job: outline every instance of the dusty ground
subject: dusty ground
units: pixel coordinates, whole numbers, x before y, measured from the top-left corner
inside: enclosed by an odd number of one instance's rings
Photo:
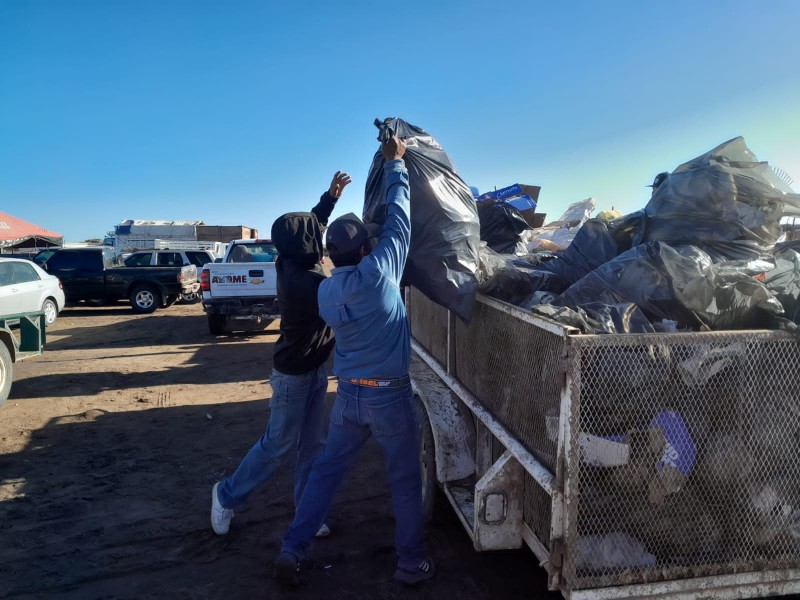
[[[176,305],[147,316],[136,316],[123,304],[109,308],[68,307],[49,331],[45,355],[17,364],[10,399],[0,410],[0,598],[450,598],[558,598],[546,593],[544,573],[529,550],[477,554],[451,510],[441,503],[428,533],[440,573],[423,588],[410,590],[393,583],[393,522],[379,447],[370,442],[337,496],[329,522],[334,532],[331,538],[317,542],[310,555],[302,588],[288,592],[277,588],[270,576],[272,563],[292,514],[290,467],[253,498],[248,509],[238,512],[226,537],[213,535],[208,520],[211,484],[232,471],[266,424],[272,349],[278,333],[274,323],[267,332],[210,337],[200,305]],[[332,379],[327,400],[332,403],[336,384]]]

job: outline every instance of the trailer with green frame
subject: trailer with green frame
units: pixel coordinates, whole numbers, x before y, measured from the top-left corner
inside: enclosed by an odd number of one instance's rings
[[[4,404],[8,397],[13,379],[13,365],[21,360],[42,354],[46,339],[46,332],[45,317],[43,312],[21,314],[0,316],[0,405]]]

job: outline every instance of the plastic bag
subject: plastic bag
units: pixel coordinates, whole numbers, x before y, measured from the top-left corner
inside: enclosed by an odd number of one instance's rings
[[[452,162],[443,149],[429,133],[398,118],[384,121],[391,128],[396,136],[405,140],[407,147],[404,159],[409,176],[411,200],[411,244],[404,274],[404,282],[416,287],[433,301],[452,310],[463,320],[469,319],[474,301],[480,237],[480,225],[475,201],[469,188],[458,175]],[[384,224],[386,214],[383,183],[383,157],[379,150],[373,159],[366,185],[363,218],[366,223]]]
[[[558,220],[549,223],[543,227],[526,231],[521,234],[522,240],[525,244],[528,252],[544,251],[557,251],[566,249],[571,244],[580,228],[590,217],[595,208],[595,201],[591,198],[571,204]]]
[[[783,307],[777,298],[755,276],[764,277],[766,272],[774,270],[774,263],[766,260],[754,261],[731,261],[715,264],[705,269],[697,277],[680,288],[679,299],[687,308],[695,313],[706,325],[715,330],[731,330],[772,328],[779,327],[777,317],[783,315]]]
[[[580,307],[572,308],[547,304],[535,305],[531,307],[532,312],[556,320],[561,323],[575,327],[587,334],[618,333],[652,333],[656,330],[638,307],[632,304],[623,304],[607,305],[599,303],[588,303]]]
[[[478,288],[482,293],[495,298],[527,309],[536,302],[532,299],[535,292],[541,288],[546,287],[552,275],[538,270],[531,263],[524,259],[519,259],[498,253],[488,247],[486,242],[482,242],[480,249],[480,268],[478,274]]]
[[[519,210],[506,202],[490,200],[482,200],[477,202],[477,207],[480,223],[480,239],[488,244],[489,248],[499,253],[514,253],[521,240],[519,235],[529,227]]]
[[[545,225],[550,226],[559,226],[564,225],[575,226],[579,226],[589,220],[596,207],[596,201],[591,197],[584,200],[572,203],[567,208],[557,221],[550,222]]]
[[[759,162],[740,136],[722,144],[707,153],[677,167],[658,188],[644,209],[648,223],[641,242],[664,241],[674,244],[691,244],[698,245],[747,240],[766,246],[775,243],[781,234],[780,220],[786,203],[797,205],[800,199],[764,162]]]
[[[606,223],[592,218],[584,224],[578,231],[569,247],[562,252],[558,253],[557,258],[541,265],[540,269],[553,275],[549,281],[549,287],[541,289],[560,293],[595,269],[616,257],[623,251],[630,247],[629,235],[618,236],[616,230]]]
[[[766,288],[772,292],[784,308],[784,316],[800,326],[800,254],[792,249],[788,248],[775,253],[775,268],[764,274],[763,281]]]
[[[637,246],[602,265],[574,284],[555,299],[554,305],[574,308],[593,303],[601,303],[607,305],[634,304],[652,321],[667,319],[677,322],[679,328],[691,327],[696,328],[700,323],[690,310],[685,307],[677,292],[689,282],[701,276],[703,266],[711,262],[700,250],[685,251],[685,255],[667,245],[656,242]]]

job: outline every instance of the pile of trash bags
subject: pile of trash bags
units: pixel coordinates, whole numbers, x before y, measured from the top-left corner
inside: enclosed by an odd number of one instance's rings
[[[622,217],[606,213],[600,218],[588,219],[595,205],[587,201],[573,205],[573,222],[556,223],[527,236],[526,247],[535,251],[524,256],[501,254],[484,242],[480,248],[479,291],[576,327],[586,333],[633,333],[764,328],[795,330],[800,321],[800,254],[791,247],[774,246],[782,234],[780,220],[786,205],[800,206],[800,198],[763,162],[759,162],[739,136],[676,168],[658,187],[644,209]]]

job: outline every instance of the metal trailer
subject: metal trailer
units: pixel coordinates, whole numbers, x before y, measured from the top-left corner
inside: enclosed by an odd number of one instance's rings
[[[46,319],[43,312],[35,312],[0,316],[0,405],[4,404],[9,394],[13,378],[13,364],[27,358],[42,354],[46,339]]]
[[[549,587],[568,599],[697,598],[744,598],[800,592],[800,341],[794,335],[776,331],[589,335],[490,298],[479,297],[468,325],[412,288],[406,297],[412,336],[412,380],[419,407],[426,412],[421,438],[423,493],[428,506],[438,483],[479,551],[529,546],[548,574]]]

